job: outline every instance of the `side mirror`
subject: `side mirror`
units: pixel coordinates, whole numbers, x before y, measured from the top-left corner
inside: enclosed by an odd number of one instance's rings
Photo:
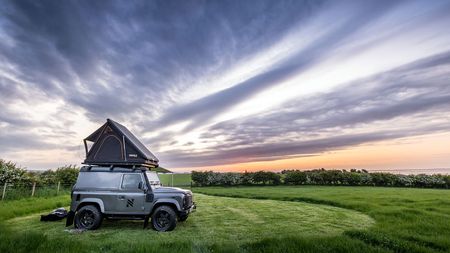
[[[142,190],[143,188],[143,183],[141,182],[139,182],[138,186],[139,187],[137,188]]]

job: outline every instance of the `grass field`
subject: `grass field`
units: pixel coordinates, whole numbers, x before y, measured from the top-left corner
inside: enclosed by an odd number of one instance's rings
[[[315,186],[291,187],[279,186],[273,187],[194,188],[198,210],[184,223],[179,223],[175,231],[168,233],[159,233],[150,229],[142,230],[142,221],[105,221],[99,230],[80,233],[73,233],[65,229],[63,222],[39,223],[39,214],[61,205],[66,206],[69,202],[68,196],[17,200],[0,203],[0,252],[281,252],[448,252],[450,248],[449,238],[450,190],[435,190],[359,187],[321,187]]]
[[[161,182],[164,186],[189,186],[190,188],[191,184],[191,174],[185,173],[187,174],[158,174],[159,177]],[[172,182],[172,178],[173,176],[173,180]]]
[[[295,187],[280,186],[276,187],[240,187],[228,188],[214,187],[208,188],[196,188],[196,192],[219,196],[225,196],[256,199],[275,199],[287,201],[298,201],[323,204],[357,210],[370,216],[376,221],[375,225],[365,231],[347,231],[339,238],[362,242],[368,245],[378,247],[384,250],[396,252],[450,252],[450,190],[398,188],[362,187],[303,186]],[[349,250],[351,246],[344,248]]]

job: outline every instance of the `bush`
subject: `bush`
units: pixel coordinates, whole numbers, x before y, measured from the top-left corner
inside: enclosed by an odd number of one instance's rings
[[[202,172],[192,171],[191,176],[193,183],[198,186],[207,186],[208,184],[208,173],[210,172]]]
[[[222,186],[245,185],[257,184],[270,185],[277,185],[281,183],[281,178],[279,174],[272,172],[262,171],[250,173],[249,172],[241,173],[221,173],[210,171],[203,172],[193,171],[191,175],[192,181],[195,186]]]
[[[343,170],[330,170],[320,169],[318,170],[303,171],[295,170],[285,170],[280,173],[284,175],[284,184],[291,185],[343,185],[356,186],[413,187],[436,188],[450,188],[450,175],[427,175],[423,174],[417,175],[397,175],[389,173],[370,173],[365,170],[359,170],[353,169],[349,171]],[[192,180],[195,186],[221,186],[244,185],[276,185],[281,183],[281,175],[276,173],[265,171],[238,173],[221,173],[209,171],[204,172],[192,171]]]
[[[6,182],[13,185],[18,186],[30,186],[34,183],[37,183],[39,185],[56,185],[59,181],[62,185],[69,186],[73,185],[76,181],[79,173],[79,168],[74,165],[70,165],[61,167],[56,169],[56,171],[51,170],[47,170],[43,172],[27,171],[23,168],[19,167],[13,162],[7,162],[1,159],[0,160],[0,184],[2,185]]]
[[[73,165],[65,165],[67,166],[59,167],[55,172],[55,178],[57,182],[61,182],[61,184],[66,185],[71,185],[75,184],[76,181],[79,173],[79,169],[77,166]]]
[[[58,181],[56,175],[56,171],[52,170],[47,170],[41,173],[40,172],[39,178],[42,184],[48,185],[53,184],[57,184]]]
[[[31,179],[28,175],[25,169],[19,167],[14,163],[10,161],[6,162],[5,160],[0,159],[0,184],[11,183],[17,185],[28,185],[31,183]]]
[[[259,171],[257,172],[251,173],[252,176],[251,177],[254,184],[260,184],[262,183],[264,185],[269,184],[276,185],[280,184],[281,180],[281,176],[273,172],[267,171]]]
[[[285,177],[284,179],[284,183],[286,184],[299,185],[306,184],[308,179],[306,173],[302,171],[290,171],[288,172],[287,172]]]

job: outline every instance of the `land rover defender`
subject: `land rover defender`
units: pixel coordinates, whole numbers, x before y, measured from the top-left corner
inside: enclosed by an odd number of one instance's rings
[[[76,183],[73,188],[71,195],[72,200],[68,219],[66,225],[69,226],[74,222],[76,228],[85,229],[96,229],[101,225],[103,218],[110,219],[144,219],[144,227],[146,227],[150,218],[153,228],[158,231],[168,231],[172,230],[176,227],[177,221],[185,221],[190,213],[196,208],[192,198],[192,192],[184,189],[160,186],[156,180],[157,176],[156,172],[150,172],[146,167],[133,168],[94,166],[84,166],[81,169]],[[149,178],[153,179],[151,182]]]

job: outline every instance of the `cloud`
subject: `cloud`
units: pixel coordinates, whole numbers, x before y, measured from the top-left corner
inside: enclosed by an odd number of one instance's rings
[[[213,149],[202,152],[181,152],[176,150],[168,153],[174,166],[200,166],[224,164],[232,162],[242,162],[272,160],[292,156],[305,156],[375,141],[386,140],[433,133],[450,131],[450,119],[446,114],[450,109],[450,90],[448,77],[450,73],[450,52],[445,52],[383,73],[342,85],[331,91],[308,97],[301,97],[283,104],[279,107],[260,115],[217,123],[202,133],[201,140],[221,140],[219,144],[215,144]]]
[[[315,40],[312,43],[276,65],[271,69],[234,86],[200,99],[188,104],[184,104],[170,109],[161,119],[161,124],[169,124],[190,119],[195,121],[195,124],[201,124],[215,115],[223,112],[233,106],[249,98],[262,90],[269,88],[300,73],[313,65],[324,57],[332,53],[346,38],[350,37],[379,17],[394,5],[383,3],[374,2],[369,4],[357,4],[358,8],[356,11],[346,16],[343,22],[337,25],[334,29]]]
[[[269,0],[256,3],[243,3],[238,6],[217,2],[189,2],[177,3],[177,8],[166,1],[151,3],[145,1],[131,5],[118,2],[94,2],[89,1],[63,2],[46,1],[38,3],[31,1],[8,1],[3,12],[4,36],[13,43],[0,45],[3,61],[13,66],[16,76],[26,82],[29,87],[43,90],[51,97],[62,97],[73,105],[85,109],[92,120],[98,120],[108,114],[113,114],[120,118],[131,113],[154,116],[155,111],[168,104],[173,104],[176,96],[190,88],[190,84],[200,77],[229,67],[237,57],[245,57],[272,44],[290,28],[288,24],[299,21],[307,17],[321,5],[321,1],[299,1],[292,3],[275,4]]]
[[[7,135],[0,135],[1,151],[2,153],[7,152],[20,150],[39,149],[56,148],[57,145],[50,143],[46,142],[45,140],[39,139],[35,136],[31,134],[21,133],[11,133],[11,132]],[[1,128],[0,128],[3,132],[5,130]]]
[[[448,9],[448,3],[443,2],[343,1],[306,1],[246,1],[242,2],[210,1],[136,1],[130,4],[119,1],[3,1],[0,16],[0,157],[18,150],[44,149],[75,150],[81,139],[107,118],[112,118],[126,125],[170,166],[207,165],[220,163],[278,159],[287,156],[305,156],[367,142],[447,130],[438,127],[449,120],[441,114],[448,110],[448,75],[449,53],[442,54],[362,79],[348,77],[352,81],[334,88],[327,87],[308,95],[294,94],[289,98],[273,97],[277,104],[244,116],[235,108],[274,88],[283,89],[283,83],[302,76],[313,70],[321,70],[325,62],[345,60],[377,48],[392,46],[394,50],[413,37],[430,48],[417,48],[423,54],[413,54],[418,58],[444,51],[449,41],[445,34],[449,21],[443,13]],[[398,37],[402,43],[383,45],[387,40]],[[220,118],[230,112],[236,112],[231,121]],[[396,57],[410,59],[399,54],[385,60],[388,64]],[[307,89],[309,84],[307,80],[296,85]],[[370,65],[375,61],[366,61],[360,65]],[[409,127],[407,121],[418,123]]]
[[[218,147],[218,151],[214,152],[191,153],[178,151],[170,152],[165,153],[162,157],[165,158],[171,157],[170,163],[176,167],[198,167],[260,161],[269,161],[289,158],[314,156],[327,151],[338,150],[367,143],[401,138],[411,136],[427,134],[431,132],[449,132],[448,121],[445,125],[437,126],[430,128],[423,128],[412,131],[401,130],[397,131],[372,132],[364,134],[348,134],[325,138],[304,141],[290,142],[267,143],[264,145],[255,145],[243,148],[235,148],[227,150],[222,150]]]

